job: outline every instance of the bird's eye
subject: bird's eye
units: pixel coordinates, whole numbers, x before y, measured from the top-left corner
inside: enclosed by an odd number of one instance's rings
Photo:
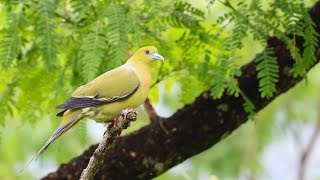
[[[150,53],[149,50],[145,50],[145,53],[148,54]]]

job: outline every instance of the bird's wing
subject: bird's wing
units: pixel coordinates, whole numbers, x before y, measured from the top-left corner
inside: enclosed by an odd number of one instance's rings
[[[89,83],[78,88],[66,102],[56,107],[59,109],[76,109],[88,107],[96,106],[117,101],[125,100],[135,93],[139,87],[140,82],[135,72],[130,68],[125,66],[121,66],[117,68],[107,72],[101,75]],[[62,112],[57,115],[63,115],[63,112]]]

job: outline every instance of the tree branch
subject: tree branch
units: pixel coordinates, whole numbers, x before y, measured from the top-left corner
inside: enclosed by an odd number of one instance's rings
[[[115,143],[115,147],[110,151],[105,159],[101,169],[96,175],[96,179],[149,179],[159,175],[170,168],[199,153],[209,148],[224,138],[241,125],[247,121],[248,117],[242,106],[244,102],[241,97],[234,97],[224,94],[221,99],[217,100],[212,99],[209,92],[204,92],[191,104],[187,105],[168,118],[163,118],[159,121],[154,121],[149,125],[127,136],[118,138]],[[293,78],[290,73],[290,69],[293,67],[294,61],[291,57],[290,53],[283,42],[275,38],[268,39],[268,47],[273,47],[276,55],[279,66],[279,80],[277,84],[277,91],[274,97],[270,99],[262,99],[258,89],[259,85],[255,68],[257,64],[253,61],[242,68],[242,76],[238,79],[240,88],[254,104],[257,111],[261,110],[275,98],[297,84],[302,78]],[[81,155],[75,158],[68,163],[61,165],[57,171],[50,174],[42,179],[76,179],[80,177],[81,172],[86,166],[89,159],[97,145],[93,145]],[[309,12],[316,25],[317,32],[320,32],[320,3],[318,1]],[[296,44],[301,50],[303,47],[303,39],[297,36]],[[161,121],[169,132],[167,135],[160,125]],[[319,60],[319,53],[316,58]]]
[[[317,116],[317,120],[314,131],[313,132],[310,138],[306,147],[302,150],[299,163],[298,180],[304,180],[305,178],[305,171],[307,162],[313,150],[317,140],[319,136],[320,128],[320,110],[319,110],[318,111]],[[320,107],[320,103],[318,103],[318,110],[319,108]]]
[[[110,149],[113,148],[115,140],[121,132],[129,127],[131,122],[136,120],[137,114],[137,112],[132,109],[128,108],[128,109],[123,110],[117,120],[116,124],[112,124],[115,122],[111,122],[107,128],[101,141],[99,145],[95,151],[94,152],[87,166],[83,171],[81,175],[80,180],[92,180],[97,172],[101,166],[104,158]]]
[[[155,121],[160,119],[160,117],[156,112],[149,99],[150,98],[147,98],[144,103],[143,105],[145,110],[147,113],[151,121]]]

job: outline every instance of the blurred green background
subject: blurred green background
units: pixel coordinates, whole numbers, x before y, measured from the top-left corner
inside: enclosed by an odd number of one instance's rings
[[[213,81],[215,74],[210,71],[222,55],[230,55],[232,64],[238,68],[254,58],[265,46],[253,38],[254,32],[248,30],[245,37],[240,40],[244,46],[240,49],[234,49],[232,56],[225,48],[225,41],[234,34],[234,24],[226,21],[217,23],[217,19],[231,11],[220,1],[209,0],[171,1],[164,0],[158,1],[115,1],[107,2],[95,0],[89,1],[57,0],[33,1],[29,0],[13,1],[0,1],[0,56],[1,60],[0,81],[0,179],[38,179],[57,169],[62,164],[79,155],[92,144],[99,142],[104,130],[104,125],[96,123],[89,119],[82,121],[52,145],[37,161],[33,163],[22,173],[18,173],[46,141],[54,130],[60,123],[60,119],[54,116],[58,111],[54,109],[56,105],[64,102],[75,89],[96,76],[121,64],[140,47],[146,45],[154,45],[158,47],[159,53],[165,57],[165,62],[156,64],[153,70],[154,85],[151,89],[149,98],[160,116],[168,117],[185,104],[190,103],[202,92],[217,82]],[[301,168],[305,169],[305,179],[315,180],[320,179],[320,142],[319,134],[315,136],[315,143],[308,155],[305,166],[301,167],[301,159],[320,120],[320,75],[318,64],[307,75],[307,80],[304,80],[287,93],[280,96],[263,110],[255,115],[252,121],[247,122],[228,137],[213,147],[189,159],[154,179],[160,180],[171,179],[183,179],[188,180],[199,179],[298,179]],[[141,107],[138,119],[123,135],[139,129],[149,123],[147,115]],[[264,10],[272,8],[271,1],[260,1]],[[302,2],[309,8],[316,0],[306,0]],[[243,2],[252,8],[255,1],[247,0]],[[232,0],[231,4],[237,7],[238,1]],[[180,4],[186,2],[191,7]],[[98,44],[95,48],[91,48],[93,44]]]

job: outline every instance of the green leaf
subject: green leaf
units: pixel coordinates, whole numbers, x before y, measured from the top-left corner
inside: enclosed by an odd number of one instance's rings
[[[195,27],[199,27],[200,21],[202,19],[204,19],[204,13],[199,9],[193,7],[190,3],[186,2],[176,2],[174,5],[174,9],[170,16],[167,16],[166,21],[170,26],[181,28],[195,29]]]
[[[237,16],[238,17],[234,19],[234,26],[232,40],[232,46],[237,49],[241,49],[243,46],[242,39],[246,37],[247,35],[247,33],[249,26],[248,22],[249,24],[248,18],[246,15],[248,8],[246,4],[245,3],[241,3],[238,9],[234,15],[235,16]]]
[[[22,11],[21,11],[17,13],[9,13],[7,16],[7,21],[8,27],[3,33],[2,39],[0,42],[0,59],[2,67],[6,69],[10,67],[15,61],[17,57],[20,52],[21,40],[21,38],[19,34],[19,28],[25,23],[26,19]]]
[[[266,48],[264,51],[258,54],[256,60],[255,60],[258,64],[257,63],[256,71],[258,72],[257,77],[259,80],[259,90],[261,93],[261,97],[264,98],[271,98],[276,91],[276,83],[278,82],[279,74],[278,76],[279,70],[278,64],[274,55],[274,51],[273,48]]]
[[[16,101],[15,103],[16,97],[15,99],[16,94],[15,90],[17,89],[16,86],[17,86],[19,82],[20,76],[15,77],[10,83],[6,83],[6,85],[4,91],[0,92],[0,112],[2,115],[4,117],[9,114],[9,115],[13,116],[14,114],[14,110],[16,107]],[[3,125],[4,125],[4,119],[5,118],[0,118],[0,126]]]
[[[41,51],[42,59],[44,63],[48,70],[52,70],[55,68],[56,64],[58,51],[57,44],[57,36],[55,31],[54,14],[56,7],[58,3],[54,0],[43,0],[45,1],[40,1],[38,4],[37,23],[36,21],[37,26],[36,26],[39,39],[39,43]]]
[[[233,78],[231,78],[228,80],[227,87],[227,91],[229,95],[235,95],[233,96],[238,97],[240,92],[240,88],[239,88],[237,79]]]
[[[211,96],[216,99],[220,98],[223,94],[224,91],[227,86],[225,82],[226,82],[227,73],[228,69],[229,62],[228,62],[224,59],[222,59],[219,65],[220,66],[215,67],[214,71],[214,75],[212,77],[211,84],[213,84],[211,88]]]
[[[205,78],[208,72],[209,68],[210,58],[209,54],[206,53],[204,57],[204,61],[200,64],[198,75],[199,79],[201,79]]]
[[[99,67],[105,55],[106,47],[106,34],[103,22],[101,21],[96,21],[89,31],[85,37],[82,46],[80,47],[81,51],[80,53],[81,57],[80,58],[80,62],[82,69],[82,75],[86,82],[90,81],[97,76],[99,69]]]
[[[243,105],[243,109],[244,107],[245,112],[249,114],[249,118],[253,118],[255,114],[255,107],[252,101],[241,91],[240,92],[240,93],[244,101]]]
[[[70,4],[72,8],[73,17],[71,18],[74,18],[76,22],[80,22],[81,25],[81,23],[80,21],[85,19],[89,8],[90,8],[90,1],[84,0],[70,0]],[[78,23],[77,25],[79,25]]]
[[[125,57],[127,45],[126,24],[126,14],[124,9],[121,5],[111,4],[107,9],[106,16],[108,17],[107,38],[109,50],[109,60],[111,60],[114,68],[115,67],[121,65],[125,61]]]
[[[319,35],[315,29],[315,25],[314,23],[307,12],[306,11],[303,15],[303,20],[305,21],[304,36],[305,41],[304,42],[303,47],[304,45],[304,50],[302,55],[303,63],[303,67],[306,69],[308,69],[316,63],[317,59],[315,55],[317,53],[315,53],[317,49],[319,40]]]

